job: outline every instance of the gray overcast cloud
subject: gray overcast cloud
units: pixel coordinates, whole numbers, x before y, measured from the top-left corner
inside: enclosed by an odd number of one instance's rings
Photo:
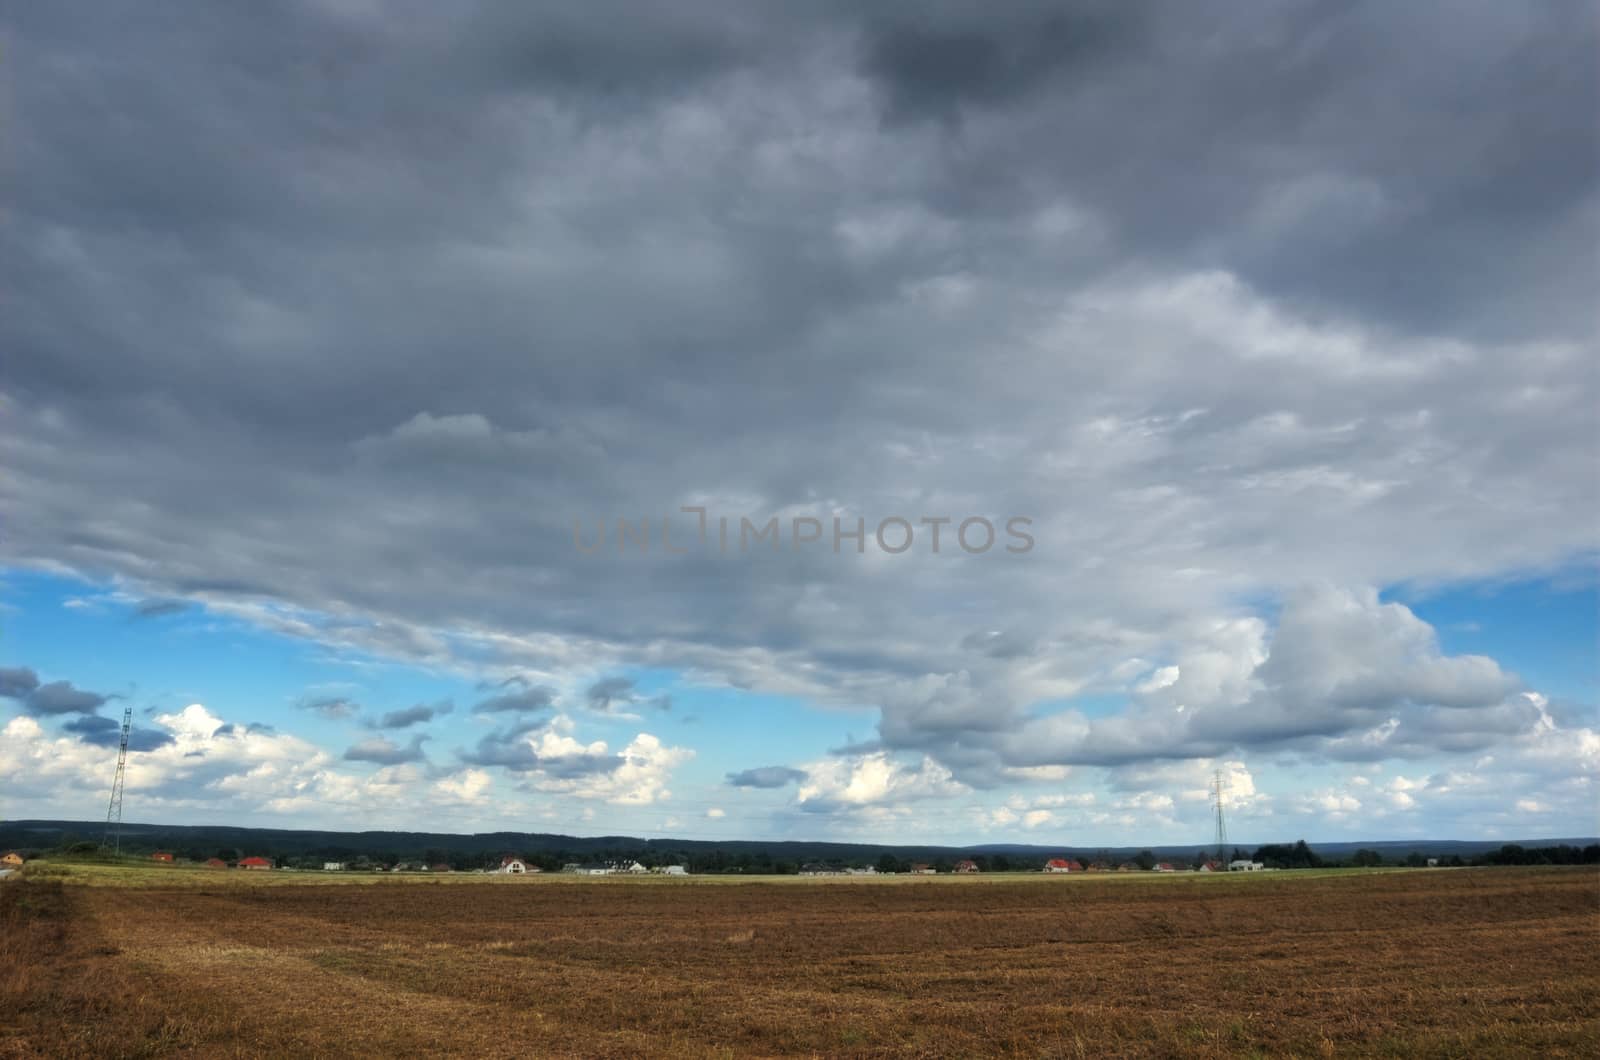
[[[870,749],[924,754],[959,784],[980,788],[1042,768],[1194,758],[1254,747],[1360,760],[1380,728],[1389,754],[1478,748],[1541,724],[1521,679],[1487,657],[1442,654],[1429,628],[1375,589],[1540,574],[1595,554],[1596,27],[1588,4],[375,4],[308,1],[275,5],[27,4],[9,15],[0,500],[7,562],[139,585],[146,615],[177,613],[186,601],[296,637],[497,680],[516,672],[589,678],[635,666],[875,713]],[[765,520],[947,516],[1030,517],[1036,546],[1024,555],[802,549],[581,554],[572,522],[675,515],[683,505]],[[460,759],[525,771],[545,760],[508,729]],[[551,706],[552,689],[523,680],[469,709],[513,717]],[[34,681],[15,690],[38,713],[92,710],[80,690]],[[1129,704],[1111,718],[1035,711],[1040,703],[1116,692]],[[345,755],[372,763],[418,762],[423,744],[370,737]],[[734,786],[787,786],[808,773],[780,764],[729,775]],[[630,680],[606,677],[588,691],[596,711],[633,701]],[[613,752],[556,758],[572,776],[617,769]],[[383,718],[390,729],[423,720],[420,707]],[[915,782],[944,791],[933,764]]]

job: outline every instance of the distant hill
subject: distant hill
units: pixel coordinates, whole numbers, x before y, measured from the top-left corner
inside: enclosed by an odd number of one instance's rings
[[[1128,846],[1000,844],[969,846],[890,845],[792,841],[714,841],[613,835],[588,837],[543,833],[501,832],[470,834],[380,831],[355,832],[126,823],[122,827],[122,848],[135,853],[166,849],[209,856],[223,849],[275,857],[419,859],[430,854],[466,862],[504,853],[592,858],[628,854],[723,864],[820,861],[871,863],[883,857],[932,861],[984,855],[1022,861],[1059,856],[1122,861],[1147,851],[1157,858],[1189,858],[1209,846],[1203,841],[1181,845]],[[1362,848],[1378,851],[1387,860],[1401,859],[1414,852],[1426,856],[1472,858],[1513,842],[1527,847],[1586,846],[1600,841],[1594,837],[1473,840],[1381,840],[1311,844],[1322,857],[1340,861]],[[95,842],[103,835],[104,822],[44,820],[0,821],[0,849],[49,849],[76,841]],[[1252,852],[1260,843],[1234,842],[1233,846]]]

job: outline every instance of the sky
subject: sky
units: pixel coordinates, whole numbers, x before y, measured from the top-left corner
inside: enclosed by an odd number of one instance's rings
[[[1588,4],[1316,3],[435,4],[302,0],[275,5],[24,4],[3,26],[0,394],[0,818],[103,818],[124,709],[133,711],[124,817],[176,824],[1067,846],[1209,843],[1211,779],[1223,776],[1230,836],[1241,841],[1573,837],[1599,834],[1600,435],[1597,431],[1597,30]]]

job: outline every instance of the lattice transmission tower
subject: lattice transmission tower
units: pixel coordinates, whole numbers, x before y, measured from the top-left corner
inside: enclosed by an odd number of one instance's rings
[[[108,806],[105,832],[102,843],[102,848],[109,848],[115,853],[120,853],[120,840],[125,769],[131,729],[132,707],[128,706],[125,710],[121,731],[118,758]]]
[[[1211,789],[1215,818],[1215,843],[1217,851],[1217,860],[1225,868],[1230,861],[1225,820],[1224,805],[1228,789],[1222,770],[1217,769],[1211,784]]]
[[[1222,779],[1222,770],[1216,770],[1211,779],[1211,807],[1216,813],[1216,859],[1226,869],[1230,859],[1227,847],[1227,818],[1222,815],[1222,804],[1227,801],[1227,780]]]

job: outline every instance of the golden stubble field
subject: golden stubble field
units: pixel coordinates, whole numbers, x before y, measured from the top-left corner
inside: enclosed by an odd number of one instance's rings
[[[90,870],[52,877],[48,869],[0,887],[0,1055],[418,1055],[1252,1055],[1600,1055],[1600,875],[1591,869],[1493,869],[1158,878],[1007,878],[781,882],[448,878],[327,883],[312,875]]]

